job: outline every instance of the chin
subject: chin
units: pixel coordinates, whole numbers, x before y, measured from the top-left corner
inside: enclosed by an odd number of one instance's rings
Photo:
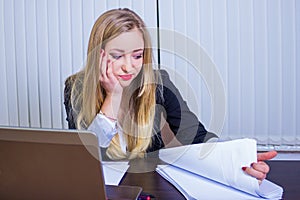
[[[129,86],[130,85],[132,81],[120,81],[120,85],[124,88]]]

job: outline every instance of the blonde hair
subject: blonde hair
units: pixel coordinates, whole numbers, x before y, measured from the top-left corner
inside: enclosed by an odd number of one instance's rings
[[[144,41],[143,66],[138,76],[133,81],[129,87],[125,89],[126,95],[123,94],[122,102],[124,105],[124,102],[130,104],[121,106],[127,115],[118,120],[125,136],[125,140],[127,144],[128,153],[125,154],[121,149],[118,134],[113,138],[106,152],[111,159],[117,159],[143,157],[147,149],[151,144],[151,138],[153,135],[153,126],[155,110],[155,104],[156,78],[152,64],[152,53],[150,37],[144,23],[140,17],[132,11],[128,9],[113,9],[102,14],[96,21],[92,29],[89,40],[86,65],[83,70],[72,76],[75,80],[72,88],[71,97],[72,107],[77,116],[76,125],[77,129],[86,129],[90,124],[100,110],[106,96],[106,93],[99,80],[99,68],[100,50],[104,48],[107,42],[118,36],[122,33],[130,31],[136,28],[142,33]],[[125,96],[129,96],[128,101],[123,101]]]

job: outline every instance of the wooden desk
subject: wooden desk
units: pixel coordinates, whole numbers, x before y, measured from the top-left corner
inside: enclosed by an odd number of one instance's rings
[[[184,197],[176,188],[154,171],[151,171],[143,173],[126,173],[120,185],[134,185],[141,186],[144,191],[154,195],[158,199],[174,199],[178,200],[185,199]],[[282,186],[284,189],[284,193],[283,198],[288,200],[291,199],[300,199],[300,161],[267,161],[271,169],[267,179],[277,184]]]
[[[283,199],[289,200],[300,199],[300,161],[269,161],[268,163],[271,168],[270,172],[268,175],[267,179],[268,179],[277,184],[283,187],[284,191],[283,195]]]

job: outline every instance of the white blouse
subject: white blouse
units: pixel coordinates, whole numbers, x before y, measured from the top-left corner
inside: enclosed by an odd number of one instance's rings
[[[119,135],[119,139],[121,148],[124,153],[126,153],[126,149],[127,147],[125,139],[122,130],[118,124],[118,122],[110,119],[100,112],[100,113],[96,115],[96,116],[88,128],[88,130],[93,132],[96,134],[98,138],[99,146],[103,148],[107,148],[109,145],[113,137],[118,133]]]

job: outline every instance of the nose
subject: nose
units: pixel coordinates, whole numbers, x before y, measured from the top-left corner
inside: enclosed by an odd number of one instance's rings
[[[127,73],[128,72],[130,71],[133,66],[132,65],[130,56],[127,55],[125,58],[124,62],[121,67],[122,70]]]
[[[121,67],[122,70],[127,73],[128,72],[127,68],[128,68],[126,64],[123,64]]]

